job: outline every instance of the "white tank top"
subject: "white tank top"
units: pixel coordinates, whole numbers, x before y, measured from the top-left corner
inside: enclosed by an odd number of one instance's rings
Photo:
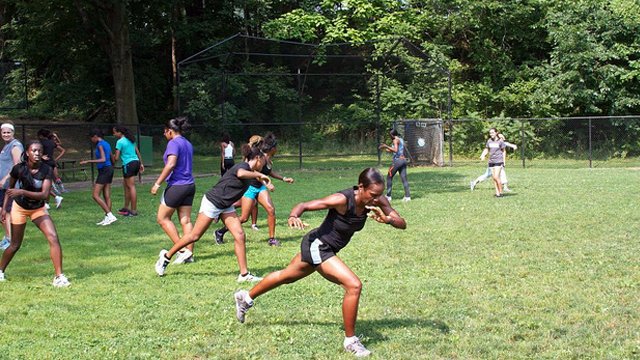
[[[229,159],[232,158],[233,158],[233,143],[231,142],[229,143],[228,143],[224,150],[224,157]]]

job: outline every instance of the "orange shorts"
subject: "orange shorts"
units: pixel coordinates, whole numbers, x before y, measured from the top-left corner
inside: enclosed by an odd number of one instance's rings
[[[27,218],[29,218],[33,221],[43,216],[49,216],[48,212],[44,206],[37,209],[29,210],[23,208],[14,201],[13,202],[11,212],[11,223],[19,225],[27,223]]]

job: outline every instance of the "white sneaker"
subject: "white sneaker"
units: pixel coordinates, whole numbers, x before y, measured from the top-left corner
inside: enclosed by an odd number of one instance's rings
[[[357,357],[365,357],[370,355],[371,351],[367,350],[357,337],[354,341],[349,344],[345,345],[344,346],[345,351],[351,353]]]
[[[392,197],[390,196],[386,196],[385,194],[385,196],[390,203],[392,201]]]
[[[234,296],[236,307],[236,317],[240,323],[244,323],[245,319],[245,315],[248,310],[253,306],[253,301],[249,302],[246,301],[246,297],[248,296],[248,292],[245,290],[240,290],[234,294]]]
[[[10,239],[5,236],[4,236],[3,240],[0,243],[0,249],[5,250],[10,246]]]
[[[411,201],[411,198],[409,197],[404,197],[402,201],[403,202],[407,202]]]
[[[168,253],[168,251],[164,249],[160,251],[158,260],[157,261],[155,265],[155,269],[156,273],[160,276],[164,275],[166,269],[170,262],[170,259],[168,259],[164,256]]]
[[[237,279],[237,282],[241,283],[242,282],[254,282],[262,280],[262,278],[254,275],[249,272],[248,273],[244,275],[244,276],[240,274]]]
[[[259,231],[259,229],[257,225],[258,224],[252,224],[251,227],[251,229],[255,231]]]
[[[174,260],[173,264],[183,264],[188,262],[188,259],[193,257],[193,253],[190,250],[186,249],[183,251],[178,253],[178,254],[175,261]]]
[[[57,275],[59,276],[54,277],[52,285],[55,287],[61,288],[62,287],[67,287],[71,285],[70,281],[68,280],[64,274]]]
[[[109,221],[108,220],[108,218],[106,215],[103,220],[97,223],[96,224],[96,225],[101,226],[105,224],[105,222]]]
[[[49,210],[50,209],[50,205],[49,204],[45,202],[45,209]]]
[[[59,209],[64,198],[60,196],[56,196],[55,199],[56,210],[57,209]]]
[[[110,225],[111,224],[117,221],[117,218],[113,215],[109,216],[106,216],[101,225],[104,226]]]
[[[3,281],[5,281],[6,280],[4,272],[1,269],[0,272],[0,282]]]
[[[503,184],[503,192],[507,192],[507,193],[511,192],[511,189],[507,187],[507,186]]]
[[[470,188],[472,192],[474,190],[477,183],[475,182],[477,181],[471,181],[470,184]]]

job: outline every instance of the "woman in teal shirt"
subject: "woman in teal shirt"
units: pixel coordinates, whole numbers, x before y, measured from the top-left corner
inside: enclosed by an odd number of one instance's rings
[[[139,150],[136,145],[134,135],[126,127],[117,125],[113,127],[113,135],[118,138],[116,144],[115,161],[121,160],[122,164],[124,195],[124,204],[123,208],[119,209],[118,213],[125,216],[137,216],[137,195],[135,185],[135,177],[140,173],[144,172],[144,167]]]

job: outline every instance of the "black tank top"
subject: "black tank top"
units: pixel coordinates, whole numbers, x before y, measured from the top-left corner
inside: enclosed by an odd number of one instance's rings
[[[263,174],[269,177],[272,171],[272,163],[268,163],[264,165],[260,171]],[[251,179],[250,184],[250,185],[254,187],[259,188],[264,184],[256,179]]]
[[[15,165],[12,169],[10,175],[17,180],[16,184],[16,188],[20,188],[32,192],[42,192],[43,182],[48,179],[52,180],[53,173],[52,168],[45,163],[41,162],[36,174],[31,173],[27,164],[23,162]],[[45,201],[33,199],[22,195],[14,197],[14,201],[23,208],[29,210],[34,210],[44,206]]]
[[[310,231],[307,235],[312,242],[315,239],[320,239],[323,243],[327,245],[336,253],[346,246],[350,241],[354,233],[362,229],[367,219],[367,213],[370,211],[366,208],[362,215],[356,215],[355,192],[356,187],[337,192],[347,197],[347,210],[343,216],[334,209],[330,209],[322,224],[317,228]]]

